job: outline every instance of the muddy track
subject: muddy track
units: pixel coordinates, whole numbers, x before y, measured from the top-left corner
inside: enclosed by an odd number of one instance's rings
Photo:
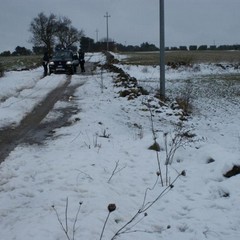
[[[24,118],[22,120],[18,126],[13,128],[11,127],[7,127],[0,130],[0,163],[4,161],[5,159],[15,147],[19,145],[24,143],[29,144],[42,144],[44,140],[48,137],[53,135],[55,127],[57,128],[68,125],[68,120],[72,115],[77,113],[79,110],[77,106],[73,104],[73,107],[64,108],[60,109],[61,113],[61,117],[47,123],[40,123],[52,109],[55,103],[60,100],[64,100],[68,101],[69,97],[74,95],[75,89],[84,83],[78,85],[70,86],[69,85],[71,81],[71,76],[67,76],[67,81],[61,86],[55,89],[47,95],[45,99],[35,107],[31,113],[30,113]],[[90,69],[86,73],[86,75],[90,73],[93,68],[93,64],[88,64],[86,69]]]

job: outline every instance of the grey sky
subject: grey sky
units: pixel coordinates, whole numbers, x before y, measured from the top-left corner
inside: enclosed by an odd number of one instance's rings
[[[0,52],[7,50],[13,51],[18,46],[23,46],[31,49],[32,45],[27,42],[30,37],[29,26],[32,19],[42,12],[48,15],[52,13],[70,18],[73,26],[79,29],[83,29],[86,35],[96,40],[96,29],[98,29],[98,39],[106,37],[106,18],[103,18],[107,11],[110,15],[109,22],[109,37],[119,43],[137,45],[147,41],[159,46],[159,0],[0,0]],[[205,44],[209,45],[234,44],[240,44],[240,0],[165,0],[165,34],[166,46],[177,46],[184,45],[188,46],[194,44],[198,45]]]

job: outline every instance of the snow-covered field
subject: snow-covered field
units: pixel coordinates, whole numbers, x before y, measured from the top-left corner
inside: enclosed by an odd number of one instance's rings
[[[156,152],[147,148],[153,143],[152,123],[161,149],[158,155],[160,159],[164,182],[165,182],[165,170],[166,148],[163,136],[167,134],[169,143],[176,133],[174,129],[179,120],[179,110],[173,110],[169,107],[153,110],[153,122],[147,108],[143,103],[157,104],[157,100],[150,96],[141,96],[131,101],[118,97],[120,88],[114,87],[113,80],[117,75],[98,69],[93,76],[73,75],[71,85],[86,82],[83,86],[79,87],[68,105],[77,104],[82,111],[72,117],[73,125],[55,130],[54,139],[48,138],[43,145],[19,145],[0,166],[0,240],[61,240],[68,239],[61,226],[61,222],[70,239],[109,239],[141,209],[157,200],[147,211],[137,215],[117,238],[127,240],[137,239],[192,240],[238,240],[240,235],[240,190],[239,186],[240,174],[230,178],[222,176],[235,165],[240,165],[240,128],[239,124],[240,88],[240,71],[232,68],[223,71],[212,65],[200,65],[193,69],[166,70],[166,83],[167,95],[174,97],[184,93],[186,82],[191,82],[193,98],[193,113],[184,124],[184,128],[195,134],[194,141],[177,150],[169,169],[170,182],[174,180],[184,169],[187,175],[178,177],[172,189],[162,185],[158,175],[159,170]],[[64,75],[51,76],[41,79],[42,68],[24,72],[10,72],[0,79],[1,96],[0,111],[0,127],[9,124],[16,125],[48,92],[66,80]],[[122,69],[138,79],[140,84],[152,91],[158,84],[158,67],[127,66],[118,64]],[[53,110],[44,121],[51,121],[55,116],[57,108],[66,106],[66,102],[58,102]],[[105,227],[105,232],[101,234],[108,211],[108,204],[116,204],[116,210],[111,213]],[[88,56],[90,61],[104,61],[103,55]],[[73,121],[78,117],[81,121]],[[79,206],[79,214],[76,218]]]

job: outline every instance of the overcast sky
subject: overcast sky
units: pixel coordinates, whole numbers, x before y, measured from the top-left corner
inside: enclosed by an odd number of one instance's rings
[[[66,16],[72,20],[72,25],[80,30],[84,30],[86,36],[92,38],[96,41],[97,37],[96,29],[98,32],[98,39],[106,37],[106,20],[105,16],[107,11],[111,17],[109,19],[109,37],[119,43],[130,45],[139,45],[144,42],[152,43],[159,46],[159,0],[0,0],[0,52],[7,50],[13,51],[17,46],[26,47],[31,49],[32,45],[28,43],[31,35],[29,31],[29,26],[33,18],[37,16],[40,12],[44,12],[47,16],[51,13],[61,16]],[[234,44],[240,44],[240,0],[165,0],[165,46],[200,45],[205,44],[209,45]]]

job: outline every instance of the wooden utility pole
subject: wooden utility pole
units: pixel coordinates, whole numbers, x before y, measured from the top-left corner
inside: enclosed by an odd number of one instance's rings
[[[98,41],[98,35],[99,31],[100,30],[96,29],[96,44]]]
[[[111,17],[108,13],[107,11],[106,14],[104,17],[106,17],[106,21],[107,35],[107,51],[109,51],[109,42],[108,29],[108,18]]]

